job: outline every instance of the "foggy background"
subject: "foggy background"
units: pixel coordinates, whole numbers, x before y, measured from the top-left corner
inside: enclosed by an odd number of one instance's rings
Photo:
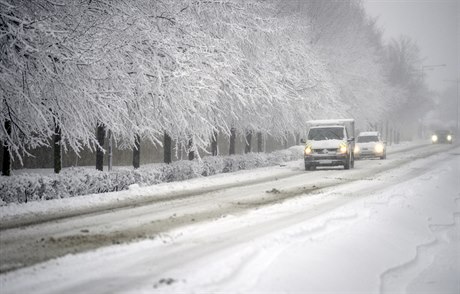
[[[423,66],[420,70],[432,92],[432,98],[436,107],[424,117],[428,128],[456,128],[458,119],[458,85],[460,74],[460,1],[454,0],[441,0],[437,1],[415,0],[401,1],[393,0],[365,0],[364,5],[370,15],[377,18],[377,23],[383,32],[384,39],[388,41],[406,34],[418,44],[420,50]]]

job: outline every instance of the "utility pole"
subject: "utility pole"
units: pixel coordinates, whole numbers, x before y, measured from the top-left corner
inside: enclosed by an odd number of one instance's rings
[[[460,134],[459,123],[459,91],[459,85],[460,81],[458,78],[456,82],[457,95],[456,116],[457,116],[456,125],[456,135],[458,136]]]
[[[422,75],[422,79],[424,79],[424,74],[425,70],[432,70],[439,67],[444,67],[447,65],[445,64],[437,64],[435,65],[422,65],[421,70]]]
[[[453,80],[455,79],[450,80],[448,79],[442,80],[446,82],[451,82],[456,83],[456,135],[458,136],[460,135],[459,120],[460,120],[459,115],[459,106],[460,108],[459,101],[460,99],[459,94],[459,90],[460,78],[456,78],[458,79]]]
[[[446,64],[435,64],[433,65],[422,65],[421,70],[421,76],[422,82],[423,84],[424,80],[425,74],[424,76],[425,70],[432,70],[436,68],[442,67],[446,67]],[[424,138],[425,134],[425,129],[423,121],[423,115],[421,118],[420,128],[421,132],[420,131],[421,137],[422,138]]]

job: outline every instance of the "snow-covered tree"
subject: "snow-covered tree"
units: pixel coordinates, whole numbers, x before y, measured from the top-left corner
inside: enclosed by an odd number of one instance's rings
[[[100,76],[94,74],[101,70],[94,65],[97,56],[94,42],[89,41],[95,37],[92,31],[104,24],[104,19],[96,9],[101,8],[100,1],[94,4],[78,1],[71,1],[65,4],[54,3],[50,1],[14,1],[10,2],[1,2],[1,42],[1,52],[0,91],[3,99],[0,117],[2,122],[9,120],[12,124],[11,135],[3,129],[1,139],[9,148],[10,154],[14,154],[19,160],[31,149],[41,146],[48,146],[50,138],[59,130],[60,144],[65,150],[69,147],[78,153],[85,146],[93,149],[97,144],[94,130],[98,120],[110,121],[125,114],[121,106],[125,102],[119,95],[101,90]]]
[[[402,125],[413,133],[414,131],[422,121],[424,114],[428,112],[434,102],[429,97],[433,95],[429,90],[424,80],[422,64],[422,60],[418,46],[413,40],[406,36],[401,36],[400,38],[391,40],[387,46],[386,65],[390,85],[395,89],[397,99],[392,108],[393,118]]]
[[[379,33],[373,21],[367,18],[359,1],[275,0],[263,1],[225,0],[117,1],[85,0],[54,1],[0,0],[0,51],[1,139],[7,153],[20,160],[31,149],[52,144],[58,151],[71,149],[78,154],[84,147],[103,155],[103,136],[95,129],[103,126],[106,132],[110,132],[117,147],[139,150],[139,141],[146,140],[169,149],[170,139],[187,152],[199,156],[197,151],[206,149],[221,134],[234,139],[237,134],[269,134],[281,140],[304,133],[308,119],[343,116],[352,117],[364,122],[374,122],[393,107],[387,97],[399,97],[402,87],[389,83],[385,75],[394,58],[385,57]],[[234,141],[229,153],[235,152]]]
[[[383,58],[383,44],[381,40],[381,32],[375,28],[375,21],[368,18],[360,1],[353,0],[337,1],[300,0],[290,2],[281,7],[288,12],[297,14],[306,28],[304,32],[304,38],[308,40],[313,50],[321,61],[330,77],[330,82],[336,94],[331,103],[320,102],[322,106],[327,106],[336,113],[327,110],[316,112],[321,117],[339,116],[346,117],[354,117],[361,126],[383,118],[390,109],[390,105],[386,103],[391,95],[391,88],[387,82]]]

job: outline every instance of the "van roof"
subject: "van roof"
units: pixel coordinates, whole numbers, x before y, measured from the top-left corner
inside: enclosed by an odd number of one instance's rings
[[[365,132],[360,132],[358,136],[378,136],[379,134],[379,132],[375,131],[367,131]]]
[[[326,125],[316,125],[311,127],[310,129],[317,128],[335,128],[333,127],[340,128],[345,128],[345,126],[340,124],[335,124],[337,125],[332,124],[330,125],[324,124]]]
[[[307,121],[307,124],[314,125],[342,125],[345,123],[354,123],[354,119],[329,119],[327,120],[313,120]]]

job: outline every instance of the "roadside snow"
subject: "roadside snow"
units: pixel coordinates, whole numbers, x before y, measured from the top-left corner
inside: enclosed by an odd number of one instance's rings
[[[210,189],[217,188],[239,183],[243,184],[271,177],[274,179],[295,174],[292,170],[287,170],[282,166],[295,167],[299,165],[301,161],[297,160],[284,163],[279,166],[264,167],[250,170],[241,170],[236,172],[213,175],[212,177],[202,177],[170,183],[163,183],[151,186],[141,187],[136,184],[130,185],[128,189],[123,191],[91,194],[74,197],[58,199],[52,199],[45,201],[34,201],[26,203],[9,203],[3,206],[0,205],[0,223],[4,223],[16,219],[34,218],[53,215],[66,214],[73,212],[77,214],[83,211],[105,207],[109,209],[141,198],[148,199],[162,197],[170,197],[178,193],[191,192],[198,189]],[[388,153],[404,151],[415,146],[424,146],[426,142],[417,141],[413,142],[406,142],[388,147]],[[303,146],[293,146],[290,149],[302,152]],[[31,174],[35,174],[34,170],[27,170]],[[44,172],[44,169],[39,169],[37,173]]]
[[[119,206],[121,202],[128,203],[142,199],[146,200],[163,197],[167,198],[172,197],[180,193],[192,193],[198,190],[206,191],[208,189],[216,189],[237,184],[241,184],[255,182],[261,179],[272,178],[274,179],[291,175],[298,173],[280,166],[272,166],[248,170],[244,170],[232,173],[218,174],[211,177],[203,177],[169,183],[163,183],[151,186],[141,187],[135,184],[129,186],[127,190],[115,192],[92,194],[75,197],[59,199],[53,199],[45,201],[36,201],[25,203],[11,203],[5,206],[0,206],[0,222],[6,222],[11,220],[37,217],[53,215],[76,213],[82,211],[104,207],[110,208],[114,206]],[[300,161],[293,161],[284,165],[296,166]]]
[[[53,199],[59,199],[91,194],[95,194],[125,190],[134,185],[143,186],[149,186],[161,183],[180,181],[242,170],[249,170],[257,168],[277,165],[302,158],[303,146],[293,146],[289,148],[268,153],[250,153],[242,155],[220,156],[208,156],[198,160],[186,160],[176,161],[169,164],[162,163],[146,165],[136,169],[132,167],[119,167],[109,172],[103,171],[98,171],[93,168],[77,167],[65,168],[61,173],[44,175],[44,169],[38,169],[39,173],[33,171],[9,177],[0,177],[0,207],[12,203],[25,203],[35,201],[45,201]]]

